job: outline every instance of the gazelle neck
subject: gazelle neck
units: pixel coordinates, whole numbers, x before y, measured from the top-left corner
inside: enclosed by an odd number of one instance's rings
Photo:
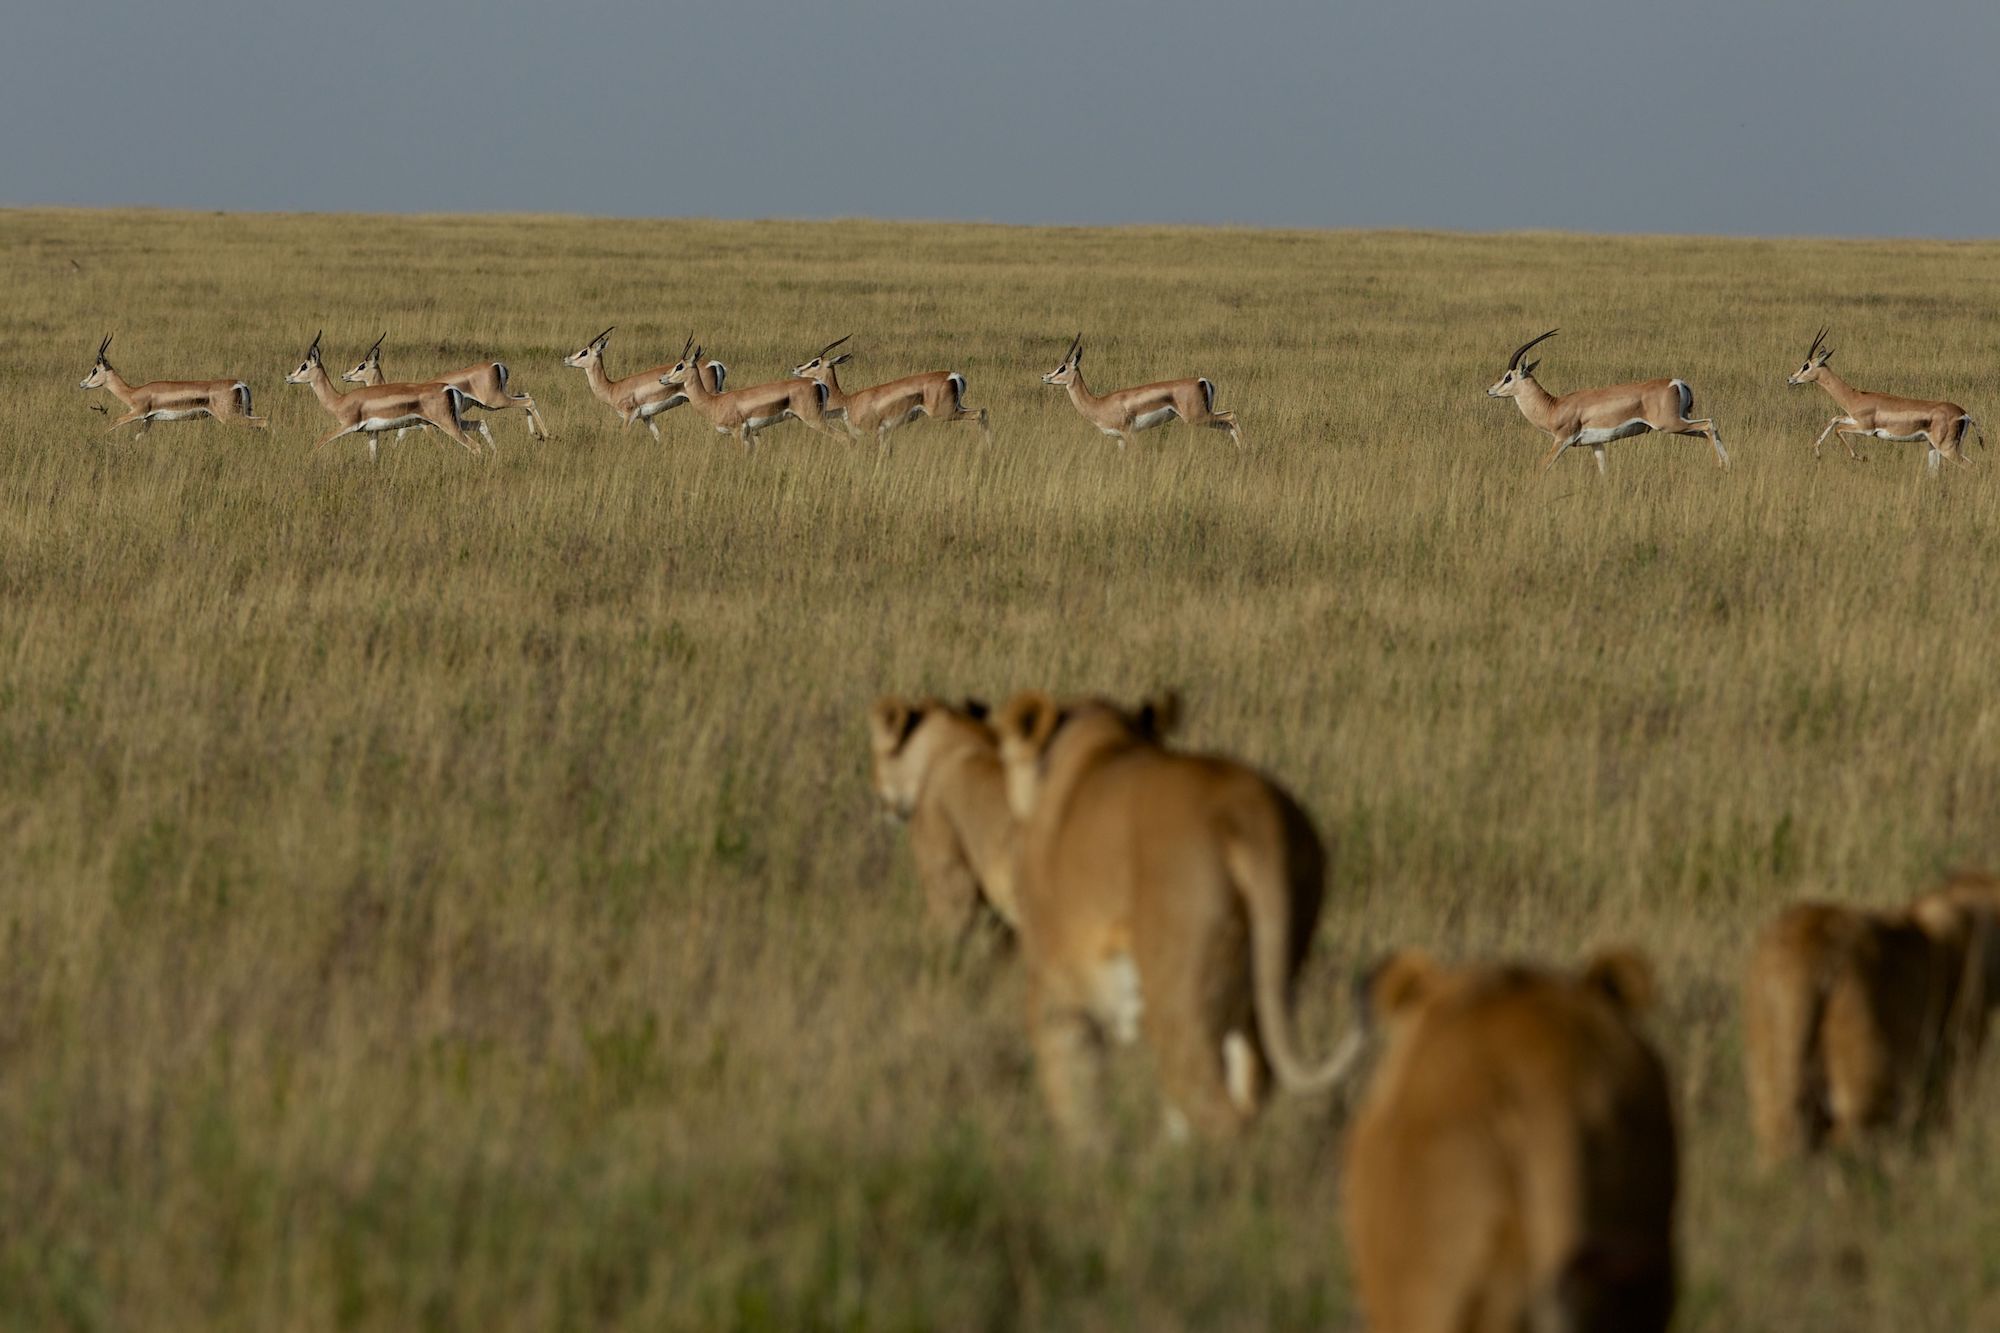
[[[337,411],[340,401],[344,396],[333,384],[322,363],[314,363],[307,382],[323,406],[330,411]]]
[[[721,396],[709,390],[704,372],[706,364],[698,359],[689,365],[689,375],[677,387],[696,410],[701,410]]]
[[[107,361],[104,365],[104,382],[102,386],[129,407],[132,402],[131,386]]]
[[[616,393],[614,383],[605,370],[601,353],[586,360],[583,366],[587,383],[595,396],[606,403],[615,405]]]
[[[847,396],[839,383],[837,369],[829,365],[824,383],[827,393],[827,397],[825,405],[826,409],[844,409],[847,403]]]
[[[1512,396],[1523,415],[1538,428],[1554,433],[1553,420],[1558,399],[1533,378],[1521,380],[1517,390]]]
[[[1089,391],[1079,366],[1072,370],[1072,377],[1065,387],[1072,403],[1080,413],[1087,417],[1091,415],[1091,409],[1102,399]]]
[[[1828,367],[1822,364],[1815,379],[1843,411],[1851,413],[1856,400],[1860,397],[1860,393]]]

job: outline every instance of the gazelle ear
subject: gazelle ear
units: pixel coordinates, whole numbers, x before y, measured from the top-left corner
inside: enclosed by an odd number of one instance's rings
[[[852,359],[852,354],[848,353],[842,353],[827,364],[831,367],[835,367],[848,362]]]
[[[1534,361],[1528,362],[1521,372],[1521,378],[1531,378],[1534,374],[1539,364],[1539,359]]]

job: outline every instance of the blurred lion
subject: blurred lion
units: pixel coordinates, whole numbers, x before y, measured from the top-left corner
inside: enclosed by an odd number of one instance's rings
[[[1825,1146],[1853,1147],[1879,1131],[1923,1132],[1943,1127],[1949,1121],[1954,1081],[1972,1066],[1983,1046],[1992,1006],[2000,999],[2000,883],[1984,875],[1961,874],[1902,909],[1873,909],[1823,902],[1801,903],[1785,910],[1764,929],[1752,950],[1744,982],[1745,1071],[1760,1159],[1767,1165]]]
[[[1382,1056],[1365,1092],[1346,1146],[1344,1214],[1360,1304],[1373,1333],[1457,1333],[1551,1328],[1646,1333],[1667,1328],[1675,1302],[1674,1212],[1677,1187],[1677,1140],[1665,1068],[1635,1021],[1652,997],[1650,970],[1636,954],[1611,951],[1576,975],[1502,964],[1446,968],[1417,953],[1395,954],[1362,983],[1363,1025],[1382,1036]]]
[[[1012,698],[996,721],[1010,804],[1022,823],[1017,888],[1023,954],[1029,969],[1031,1034],[1041,1086],[1058,1128],[1074,1142],[1099,1138],[1094,1088],[1106,1036],[1126,1042],[1144,1032],[1168,1097],[1170,1129],[1230,1135],[1257,1113],[1269,1073],[1292,1092],[1331,1087],[1352,1059],[1349,1051],[1321,1070],[1309,1069],[1295,1050],[1291,1013],[1292,989],[1320,910],[1326,857],[1311,823],[1289,795],[1257,772],[1227,759],[1169,752],[1157,740],[1179,717],[1174,697],[1128,710],[1098,699],[1063,703],[1032,690]]]
[[[886,811],[908,821],[910,841],[931,929],[962,944],[986,911],[1012,930],[1017,922],[1013,867],[1014,820],[1008,805],[995,734],[987,723],[987,706],[973,699],[955,706],[936,699],[909,700],[887,695],[875,703],[869,715],[873,786]]]

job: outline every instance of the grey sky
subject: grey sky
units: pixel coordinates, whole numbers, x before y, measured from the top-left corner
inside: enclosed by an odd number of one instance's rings
[[[0,201],[314,211],[521,211],[654,216],[873,216],[1082,223],[1176,221],[1302,226],[1960,236],[2000,234],[2000,4],[1992,0],[1654,0],[1470,0],[1337,6],[1303,0],[769,3],[654,6],[631,0],[352,1],[302,9],[243,0],[23,0],[0,56]]]

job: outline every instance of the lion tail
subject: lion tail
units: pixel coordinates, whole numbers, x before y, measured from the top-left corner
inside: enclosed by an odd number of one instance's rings
[[[1289,992],[1295,957],[1304,943],[1293,939],[1295,922],[1289,857],[1274,857],[1268,849],[1291,844],[1293,833],[1281,826],[1257,830],[1263,837],[1248,837],[1249,829],[1229,829],[1225,846],[1225,866],[1244,900],[1250,935],[1253,1007],[1262,1046],[1279,1085],[1292,1094],[1311,1094],[1344,1085],[1358,1066],[1366,1041],[1358,1026],[1323,1064],[1309,1067],[1296,1048],[1291,1022]],[[1316,913],[1318,885],[1313,884],[1313,908]]]

